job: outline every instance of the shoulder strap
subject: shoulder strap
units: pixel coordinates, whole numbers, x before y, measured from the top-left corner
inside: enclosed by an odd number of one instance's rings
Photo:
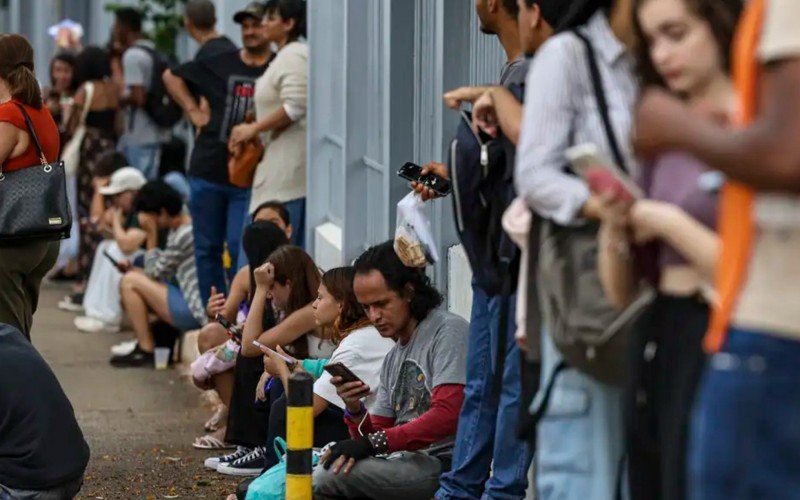
[[[630,173],[622,153],[610,120],[608,103],[606,97],[601,74],[598,66],[594,49],[591,42],[586,35],[577,30],[572,31],[584,43],[588,56],[588,60],[590,75],[595,96],[603,124],[610,147],[615,160],[620,168],[626,173]]]
[[[43,166],[49,164],[45,156],[37,135],[34,128],[30,118],[27,112],[21,104],[15,102],[14,104],[18,106],[22,114],[24,119],[30,136],[33,141],[36,152]]]
[[[85,82],[85,100],[81,116],[80,122],[81,126],[85,124],[93,99],[94,91],[94,85],[91,81]]]

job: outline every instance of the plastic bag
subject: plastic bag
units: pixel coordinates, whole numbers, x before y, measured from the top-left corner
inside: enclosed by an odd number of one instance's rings
[[[434,240],[430,222],[424,211],[424,203],[417,193],[411,192],[400,201],[397,206],[397,221],[394,242],[394,249],[400,259],[406,266],[420,268],[425,267],[428,263],[433,264],[439,260],[436,244]]]
[[[205,352],[191,364],[191,373],[195,383],[200,385],[215,375],[231,369],[235,366],[237,355],[241,347],[230,339],[227,342],[215,348]]]

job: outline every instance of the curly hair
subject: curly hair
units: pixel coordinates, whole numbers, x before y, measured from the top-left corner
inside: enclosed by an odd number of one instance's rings
[[[724,70],[728,72],[731,68],[731,46],[739,17],[743,7],[742,0],[683,0],[688,10],[708,24],[716,43],[723,65]],[[633,28],[638,42],[635,50],[637,71],[643,85],[655,85],[666,88],[665,82],[653,64],[650,55],[650,48],[638,15],[640,8],[651,0],[634,0],[633,7]]]
[[[406,267],[396,254],[393,247],[393,241],[390,240],[367,249],[354,263],[354,275],[368,274],[374,270],[379,271],[390,289],[402,297],[410,298],[410,311],[413,318],[418,321],[422,321],[431,311],[440,306],[443,300],[442,296],[431,283],[430,278],[425,274],[424,269]]]
[[[341,311],[335,323],[332,337],[333,343],[339,344],[350,332],[368,325],[369,321],[364,310],[358,302],[353,291],[353,281],[356,270],[352,267],[338,267],[325,272],[322,277],[322,284],[337,302],[341,303]]]

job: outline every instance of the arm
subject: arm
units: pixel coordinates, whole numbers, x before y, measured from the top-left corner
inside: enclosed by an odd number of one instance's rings
[[[457,110],[461,107],[462,103],[466,102],[473,103],[492,87],[486,86],[474,86],[472,87],[466,86],[464,87],[459,87],[444,94],[443,98],[445,105],[452,109]]]
[[[687,150],[702,161],[732,178],[760,190],[800,191],[800,141],[796,140],[800,132],[800,58],[783,61],[765,67],[762,76],[760,97],[761,111],[757,119],[749,127],[739,130],[727,129],[709,120],[700,119],[684,104],[660,91],[649,90],[644,94],[637,111],[636,144],[640,152],[651,153],[675,148]]]
[[[524,120],[517,152],[517,162],[515,170],[515,183],[517,191],[531,207],[544,217],[563,225],[571,224],[581,213],[584,205],[589,198],[589,190],[583,181],[562,171],[566,161],[564,151],[570,146],[576,110],[573,98],[579,94],[578,76],[575,72],[576,66],[567,61],[583,60],[584,56],[564,43],[556,45],[550,43],[542,49],[532,63],[526,82],[526,101],[524,105]]]
[[[81,86],[81,88],[76,92],[69,116],[66,120],[65,131],[66,134],[71,137],[73,135],[80,124],[80,119],[84,111],[84,106],[90,105],[90,103],[86,103],[86,94],[85,87]]]
[[[140,248],[148,239],[148,233],[141,229],[135,228],[127,229],[123,227],[121,211],[117,211],[117,215],[113,217],[112,233],[113,237],[124,254],[131,254]],[[156,233],[156,245],[157,247],[157,231]],[[148,244],[148,249],[151,247]]]
[[[166,89],[169,94],[184,111],[194,126],[199,129],[207,125],[210,119],[210,114],[205,110],[201,109],[200,103],[194,97],[184,79],[176,75],[168,68],[164,73],[162,77]]]
[[[435,387],[432,392],[432,397],[430,409],[419,417],[407,423],[386,429],[386,433],[390,452],[401,451],[415,451],[447,438],[456,434],[459,414],[463,401],[463,392],[464,386],[459,384],[448,384]]]
[[[490,87],[488,91],[476,101],[473,111],[473,120],[490,135],[494,135],[494,128],[502,129],[503,133],[514,145],[518,145],[523,113],[523,106],[509,90],[504,87]]]
[[[238,313],[239,305],[246,300],[249,293],[249,267],[245,266],[235,276],[231,284],[230,291],[224,306],[223,316],[231,322],[235,322]]]
[[[598,263],[600,279],[605,293],[615,308],[622,309],[629,304],[634,295],[635,281],[635,273],[631,256],[627,228],[612,224],[604,220],[600,230]]]
[[[272,348],[292,343],[298,338],[310,331],[315,329],[317,325],[314,316],[313,308],[312,304],[309,304],[291,314],[274,327],[262,333],[258,338],[259,342]]]
[[[145,105],[147,94],[145,87],[147,83],[144,78],[145,68],[148,64],[152,66],[152,60],[149,54],[140,48],[132,48],[125,51],[122,58],[122,62],[125,85],[121,89],[123,93],[120,100],[120,105],[123,107],[132,106],[141,108]]]

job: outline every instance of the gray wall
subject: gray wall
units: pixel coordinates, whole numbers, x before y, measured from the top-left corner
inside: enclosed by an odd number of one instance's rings
[[[445,90],[464,85],[497,81],[504,57],[496,38],[482,34],[479,29],[473,2],[465,0],[309,0],[309,28],[311,52],[309,127],[309,171],[308,236],[313,246],[314,227],[330,221],[343,229],[342,263],[349,262],[367,247],[390,237],[395,229],[395,205],[408,192],[407,183],[395,175],[397,170],[407,160],[419,163],[445,160],[445,152],[457,122],[457,114],[443,106],[441,97]],[[428,210],[440,248],[441,265],[436,266],[434,277],[441,288],[446,282],[447,248],[457,242],[451,215],[451,201],[447,199],[430,204]]]

